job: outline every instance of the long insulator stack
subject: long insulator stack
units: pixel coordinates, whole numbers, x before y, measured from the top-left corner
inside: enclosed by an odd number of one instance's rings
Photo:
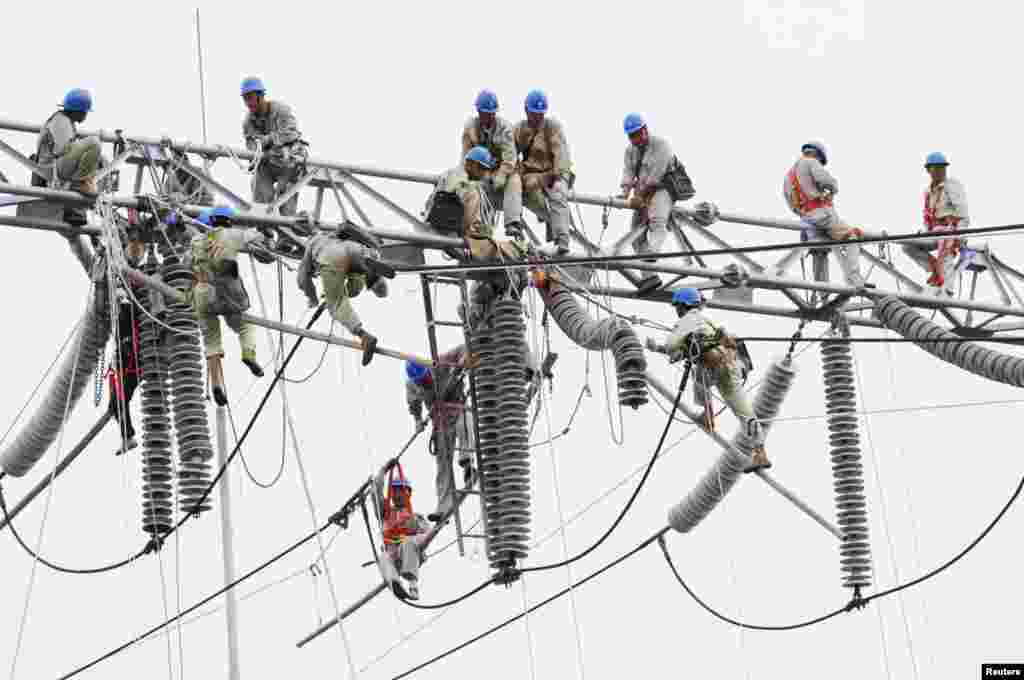
[[[598,321],[591,317],[569,289],[553,280],[545,287],[538,289],[546,306],[555,322],[572,341],[589,350],[610,350],[615,358],[620,404],[636,409],[648,401],[646,374],[646,360],[643,347],[631,325],[618,317],[611,317]]]
[[[190,305],[183,302],[171,301],[168,306],[167,323],[175,332],[167,334],[166,347],[169,357],[171,399],[178,453],[178,508],[184,513],[198,513],[211,509],[211,495],[203,496],[211,481],[211,461],[213,454],[204,396],[203,352],[198,332],[198,324]],[[161,272],[165,282],[181,291],[189,289],[192,274],[190,268],[183,265],[178,257],[172,254],[165,257]]]
[[[825,388],[825,396],[838,524],[843,534],[840,544],[841,570],[844,574],[843,585],[849,588],[869,587],[871,583],[871,564],[866,501],[864,491],[863,467],[861,461],[855,382],[850,344],[842,340],[824,340],[821,347]]]
[[[472,335],[473,349],[479,353],[480,363],[476,373],[479,455],[482,481],[481,486],[488,539],[488,555],[491,565],[496,568],[513,567],[516,561],[527,557],[530,519],[530,465],[528,443],[528,418],[525,388],[526,359],[525,326],[520,301],[512,299],[503,299],[494,303],[491,323],[485,323]]]
[[[754,441],[742,425],[732,440],[732,447],[726,449],[693,490],[669,511],[669,523],[673,529],[682,533],[690,531],[713,510],[739,479],[750,460]],[[788,357],[772,363],[754,400],[753,407],[766,435],[773,420],[778,416],[783,401],[790,389],[795,378],[796,370]]]
[[[155,312],[149,294],[142,294],[139,301],[147,313],[142,315],[140,322],[139,362],[142,373],[141,392],[142,430],[142,456],[143,505],[142,520],[143,530],[157,537],[169,531],[173,525],[172,482],[173,475],[172,458],[171,422],[166,387],[167,367],[162,348],[163,328],[150,317]],[[150,259],[142,269],[146,274],[153,275],[157,270],[156,262]]]

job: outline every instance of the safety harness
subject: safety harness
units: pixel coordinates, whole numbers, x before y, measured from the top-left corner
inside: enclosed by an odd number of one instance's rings
[[[939,238],[936,255],[929,255],[928,260],[931,274],[927,282],[930,286],[941,287],[945,285],[944,263],[948,257],[959,258],[962,240],[958,238]],[[931,190],[925,190],[923,197],[923,216],[924,222],[929,232],[939,232],[956,230],[962,218],[952,215],[947,215],[941,218],[937,218],[935,208],[931,204]],[[945,193],[944,183],[935,204],[941,200]]]
[[[795,165],[787,172],[787,179],[790,181],[792,189],[789,199],[790,206],[802,215],[806,215],[820,208],[831,208],[833,204],[831,195],[823,195],[817,198],[809,198],[803,190],[798,177],[797,166]]]
[[[385,544],[401,544],[406,537],[415,534],[414,530],[408,526],[410,520],[415,518],[411,500],[411,487],[408,493],[408,507],[398,510],[393,505],[393,484],[397,470],[397,480],[409,484],[400,463],[396,463],[388,472],[388,479],[384,502],[383,519],[383,539]]]

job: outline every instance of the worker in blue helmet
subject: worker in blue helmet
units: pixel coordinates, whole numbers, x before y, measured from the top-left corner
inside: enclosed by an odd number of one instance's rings
[[[673,361],[686,360],[691,362],[694,400],[704,409],[704,428],[710,431],[714,429],[714,413],[709,391],[716,386],[722,398],[742,424],[752,443],[751,460],[744,471],[749,472],[772,467],[764,447],[764,429],[757,417],[750,399],[744,389],[744,383],[751,366],[745,346],[720,325],[701,312],[706,301],[699,289],[686,287],[673,291],[672,302],[679,319],[663,345],[651,338],[647,338],[646,347],[652,351],[668,354]]]
[[[625,150],[619,197],[625,200],[634,211],[630,229],[642,229],[632,243],[635,253],[660,253],[665,240],[672,209],[676,201],[687,200],[694,195],[693,184],[666,138],[650,134],[646,120],[640,113],[633,112],[626,115],[623,122],[623,128],[629,142]],[[661,287],[662,283],[657,274],[650,273],[637,284],[640,294],[647,294]]]
[[[575,178],[570,150],[563,125],[549,114],[549,99],[542,90],[531,90],[524,101],[525,118],[517,123],[513,130],[514,141],[519,154],[518,171],[522,187],[522,202],[537,218],[546,223],[547,245],[540,250],[542,255],[564,256],[569,253],[569,234],[570,218],[568,204],[568,195]]]
[[[252,169],[252,196],[255,203],[272,204],[288,195],[302,177],[308,157],[308,144],[303,138],[293,111],[286,103],[266,98],[266,89],[262,80],[256,77],[247,77],[241,83],[241,95],[247,111],[242,127],[246,145],[249,150],[258,154],[258,162]],[[284,216],[292,216],[296,214],[299,193],[295,192],[279,206],[280,214]]]
[[[506,119],[498,115],[498,97],[493,91],[485,89],[479,92],[474,102],[476,115],[468,119],[464,125],[461,140],[463,156],[477,146],[487,149],[495,160],[496,166],[483,183],[491,203],[497,208],[501,207],[504,218],[504,227],[506,235],[514,239],[521,239],[523,235],[521,219],[522,205],[522,189],[520,177],[516,172],[517,155],[512,126]]]
[[[840,218],[834,206],[834,199],[838,192],[838,181],[824,166],[829,162],[825,145],[819,141],[808,141],[801,146],[801,155],[787,173],[783,183],[783,197],[790,209],[803,223],[802,240],[821,240],[844,241],[863,238],[864,232],[860,227],[852,226]],[[855,243],[831,249],[838,260],[847,284],[859,288],[866,284],[860,268],[860,246]]]
[[[74,190],[90,197],[95,197],[98,191],[96,181],[97,170],[105,164],[101,151],[101,141],[97,135],[78,139],[78,126],[92,110],[93,102],[91,93],[87,89],[73,88],[66,93],[58,109],[46,120],[38,136],[34,159],[39,168],[39,174],[33,173],[32,185]],[[83,209],[65,211],[65,219],[77,226],[85,225],[85,213]]]
[[[430,442],[430,449],[435,458],[436,468],[435,483],[437,495],[437,508],[426,517],[434,522],[441,521],[453,510],[455,501],[455,482],[453,472],[453,461],[457,460],[463,472],[462,479],[467,488],[473,485],[475,478],[474,466],[475,450],[472,415],[466,408],[466,386],[467,370],[477,367],[479,359],[476,355],[467,353],[465,345],[461,345],[437,357],[441,368],[433,369],[411,360],[405,363],[406,402],[418,429],[425,427],[422,411],[425,405],[433,427]]]
[[[498,161],[485,146],[475,146],[465,153],[462,164],[443,173],[428,201],[425,212],[428,223],[437,226],[439,209],[443,205],[455,213],[452,223],[466,242],[471,259],[482,260],[521,260],[527,252],[527,246],[521,239],[501,240],[495,238],[497,216],[495,207],[490,198],[490,193],[486,187],[498,166]],[[508,276],[503,274],[502,278],[507,280]]]
[[[923,194],[923,211],[924,233],[933,234],[970,227],[966,190],[961,182],[947,174],[949,161],[943,152],[931,152],[926,156],[924,167],[931,180]],[[959,252],[966,239],[954,238],[934,238],[926,240],[902,243],[903,252],[930,275],[926,282],[937,295],[956,296],[959,279]]]
[[[198,320],[204,343],[210,381],[215,402],[222,407],[228,403],[222,363],[224,352],[221,324],[221,317],[238,336],[242,355],[242,361],[254,376],[262,377],[264,373],[256,357],[256,328],[241,317],[249,306],[249,299],[239,273],[237,258],[243,248],[254,249],[266,246],[264,238],[257,230],[233,227],[238,212],[229,206],[218,206],[200,213],[200,221],[212,228],[209,233],[194,235],[186,261],[193,270],[193,285],[188,295]]]
[[[430,525],[422,515],[414,511],[412,501],[413,488],[402,470],[401,465],[396,462],[393,466],[387,466],[374,477],[374,506],[379,509],[379,519],[383,528],[383,549],[379,558],[379,567],[384,578],[398,597],[419,600],[419,570],[423,560],[422,549],[430,534]]]
[[[379,251],[349,238],[347,230],[336,233],[321,233],[314,236],[308,241],[297,274],[298,287],[305,293],[310,308],[317,307],[319,301],[313,278],[317,276],[321,277],[326,307],[334,319],[360,340],[363,354],[362,365],[368,365],[372,359],[378,342],[377,337],[366,330],[361,319],[351,303],[351,299],[361,294],[364,289],[369,289],[380,299],[388,296],[387,278],[394,278],[395,270],[380,258]]]

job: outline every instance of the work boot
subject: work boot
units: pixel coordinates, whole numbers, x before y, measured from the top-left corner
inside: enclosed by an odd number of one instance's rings
[[[409,599],[408,595],[405,588],[400,581],[397,579],[391,582],[392,589],[396,596],[400,599]]]
[[[135,449],[138,445],[137,439],[133,436],[127,439],[120,448],[115,451],[115,455],[119,456],[124,454],[131,450]]]
[[[745,473],[750,473],[759,470],[771,468],[772,464],[767,457],[765,449],[763,446],[758,446],[753,448],[750,462],[744,470]]]
[[[227,406],[228,401],[224,387],[220,385],[212,385],[212,393],[215,403],[219,406]]]
[[[260,378],[264,376],[264,372],[262,368],[256,360],[256,356],[255,351],[244,351],[242,357],[242,362],[248,367],[250,371],[255,377]]]
[[[367,366],[372,360],[379,340],[373,335],[365,331],[361,331],[360,335],[363,353],[362,358],[362,365]]]
[[[476,470],[468,460],[465,464],[460,463],[463,468],[463,476],[464,488],[469,489],[475,485],[476,479]]]
[[[382,278],[378,278],[372,279],[368,277],[367,282],[367,286],[377,297],[382,298],[387,297],[388,293],[388,288],[387,281]]]
[[[638,296],[646,296],[657,290],[662,286],[662,282],[659,276],[655,274],[651,274],[641,279],[637,284],[637,292]]]

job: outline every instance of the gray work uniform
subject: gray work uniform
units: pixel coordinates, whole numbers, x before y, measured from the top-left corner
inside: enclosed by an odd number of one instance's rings
[[[355,336],[362,328],[361,319],[351,304],[350,299],[360,294],[368,284],[365,274],[350,271],[353,263],[375,255],[374,251],[357,242],[339,239],[329,234],[319,234],[308,241],[297,275],[299,288],[304,292],[311,307],[318,303],[318,295],[312,278],[318,274],[322,279],[326,304],[333,318]],[[388,291],[385,279],[379,279],[371,288],[378,297],[385,297]]]
[[[646,202],[642,209],[634,210],[631,229],[641,226],[646,222],[647,228],[632,244],[636,253],[660,252],[667,235],[667,225],[673,202],[669,193],[662,185],[663,178],[675,157],[672,147],[664,138],[651,135],[646,145],[640,148],[630,143],[625,150],[623,170],[620,186],[625,197],[632,190]]]
[[[701,359],[693,363],[693,393],[695,402],[703,408],[710,398],[708,391],[712,386],[717,386],[722,398],[740,421],[748,434],[752,436],[755,447],[764,445],[764,433],[763,428],[755,413],[751,400],[743,388],[743,375],[742,368],[735,351],[720,345],[716,345],[714,338],[724,332],[724,328],[712,321],[698,310],[691,310],[679,319],[666,341],[665,350],[670,354],[686,352],[691,334],[697,334],[705,351]],[[722,365],[716,367],[706,366],[703,359],[709,350],[725,353]]]
[[[841,219],[829,200],[829,205],[820,205],[821,200],[838,195],[838,180],[815,158],[801,157],[794,165],[791,172],[786,175],[783,184],[783,197],[789,207],[801,220],[805,226],[802,235],[802,240],[845,240],[851,233],[851,227]],[[840,264],[846,283],[852,286],[861,286],[865,282],[860,270],[860,246],[851,244],[832,249]]]
[[[58,111],[48,119],[38,135],[36,155],[42,177],[52,183],[66,183],[73,187],[84,179],[94,176],[101,162],[101,141],[96,135],[76,140],[77,126],[63,111]]]
[[[435,379],[430,385],[422,386],[410,380],[406,380],[406,398],[410,413],[417,417],[421,416],[424,404],[430,415],[433,427],[431,442],[436,464],[435,484],[437,495],[437,513],[443,515],[451,510],[455,501],[455,483],[453,473],[453,463],[456,453],[460,465],[471,465],[475,455],[472,413],[467,411],[465,388],[461,381],[457,380],[448,385],[446,393],[439,400],[435,398],[436,373],[431,368],[431,376]],[[450,367],[461,362],[465,353],[465,346],[461,345],[440,356],[439,360],[445,365]],[[449,376],[460,369],[454,369],[446,372]],[[439,389],[445,386],[436,384]]]
[[[249,151],[256,151],[258,141],[262,146],[263,154],[252,180],[253,201],[266,204],[273,203],[279,196],[283,196],[299,180],[308,156],[307,144],[303,140],[295,117],[290,107],[282,102],[270,101],[268,111],[264,114],[248,113],[243,122],[243,134]],[[280,215],[289,216],[296,214],[298,199],[297,193],[280,207]]]
[[[962,183],[954,178],[948,176],[940,185],[926,189],[924,197],[926,207],[932,210],[937,221],[952,221],[958,229],[970,227],[970,221],[966,191]],[[935,238],[926,240],[909,242],[902,244],[903,252],[928,273],[933,271],[930,253],[938,249],[941,239]],[[950,296],[955,294],[958,280],[957,257],[948,257],[941,263],[944,282],[944,289]]]

